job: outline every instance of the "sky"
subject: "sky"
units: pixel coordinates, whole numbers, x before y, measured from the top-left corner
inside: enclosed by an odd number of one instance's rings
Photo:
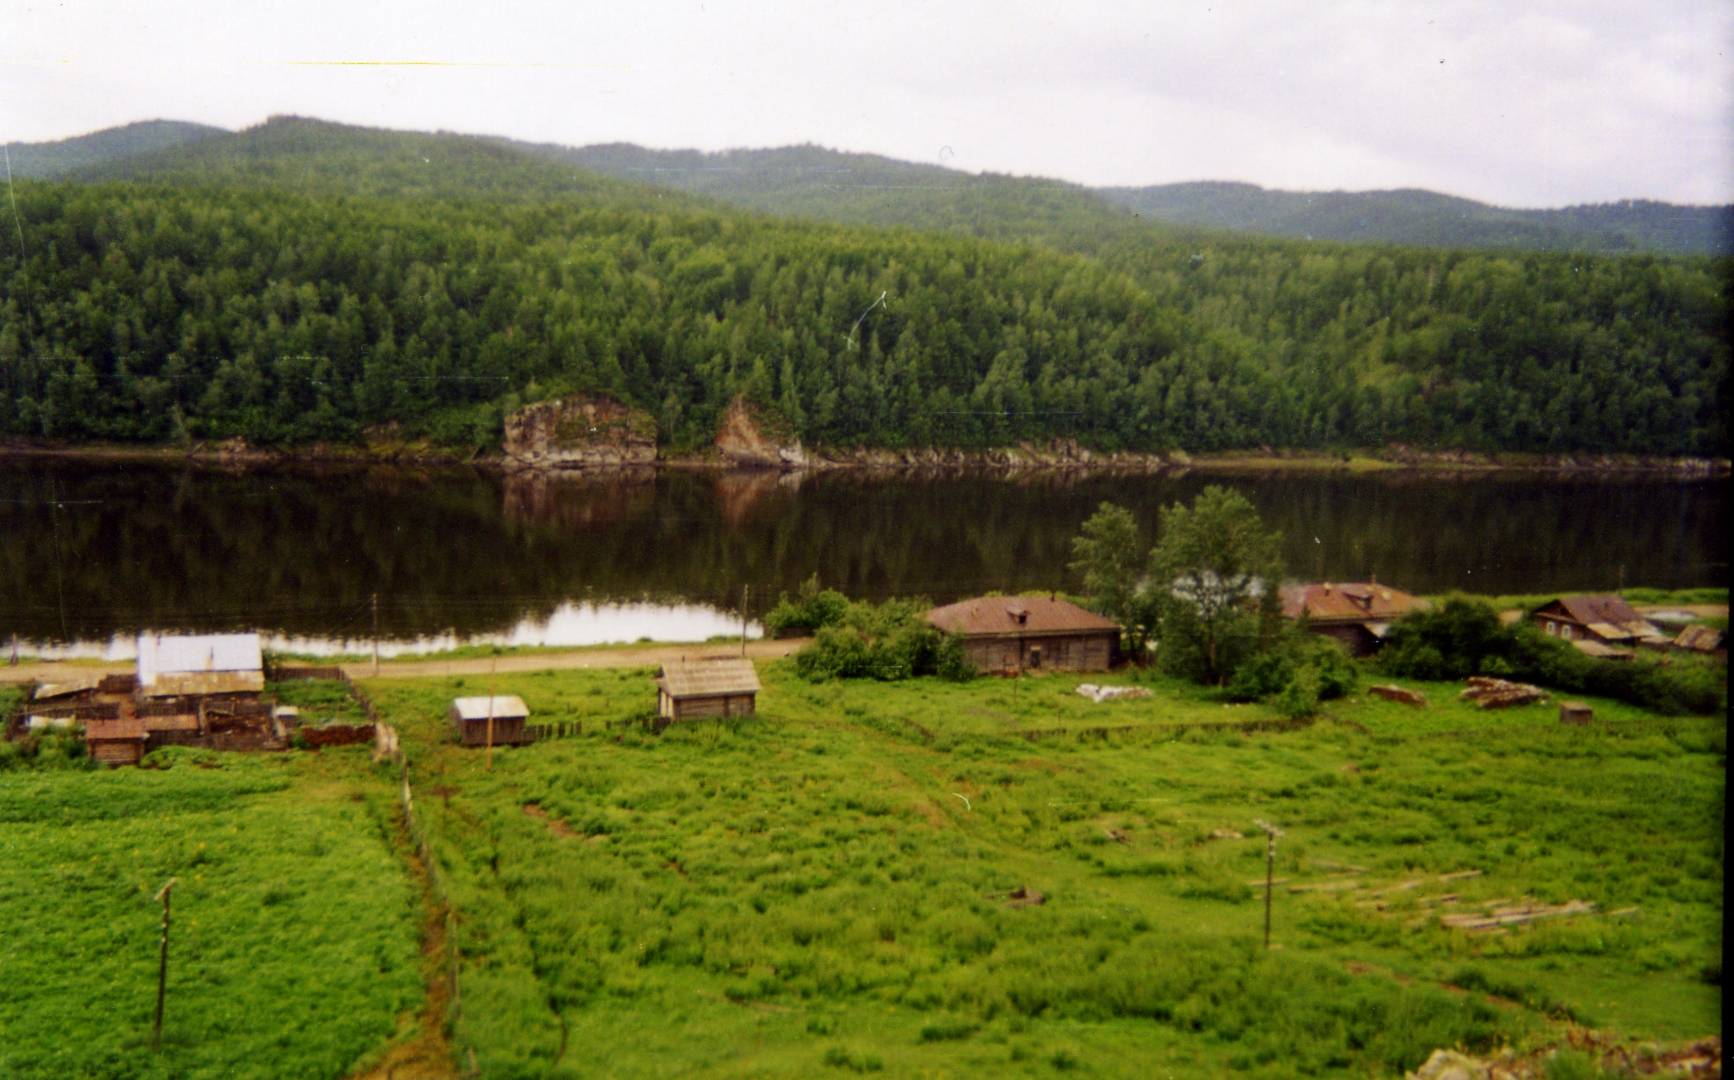
[[[1054,177],[1099,187],[1219,179],[1301,191],[1423,187],[1507,206],[1544,207],[1642,197],[1681,203],[1734,203],[1734,5],[1725,0],[1448,0],[1288,0],[1112,3],[941,0],[901,5],[866,2],[666,2],[453,3],[448,0],[274,0],[132,3],[8,0],[0,12],[0,141],[49,141],[137,120],[166,118],[240,128],[286,113],[378,127],[456,131],[576,145],[620,141],[658,148],[726,149],[808,143],[978,171]]]

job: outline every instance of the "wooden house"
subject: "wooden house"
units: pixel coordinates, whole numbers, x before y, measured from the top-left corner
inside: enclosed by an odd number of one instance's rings
[[[176,635],[141,633],[137,640],[137,693],[141,700],[181,697],[205,697],[256,698],[265,688],[260,637],[255,633],[202,635]]]
[[[1351,656],[1366,656],[1378,650],[1391,623],[1402,616],[1416,610],[1427,610],[1431,606],[1427,601],[1379,583],[1333,583],[1328,582],[1285,587],[1280,592],[1285,617],[1298,620],[1304,613],[1310,631],[1340,642]]]
[[[137,765],[144,754],[147,737],[144,722],[134,717],[123,717],[116,719],[91,720],[85,724],[85,738],[89,754],[93,760],[115,767],[123,765]]]
[[[497,696],[461,697],[453,700],[448,715],[463,746],[516,745],[531,741],[525,725],[530,711],[519,696]]]
[[[723,718],[755,715],[756,697],[761,687],[751,660],[744,659],[718,659],[670,664],[661,669],[658,678],[658,714],[665,719],[675,721],[709,718]]]
[[[1107,671],[1117,656],[1121,630],[1115,622],[1055,597],[979,597],[928,611],[926,622],[945,633],[962,635],[966,658],[981,672],[1014,673],[1026,671]]]
[[[1533,622],[1546,633],[1571,642],[1582,651],[1598,657],[1619,658],[1629,657],[1631,648],[1638,645],[1666,645],[1666,638],[1623,599],[1616,595],[1564,597],[1552,600],[1536,609],[1532,616]]]

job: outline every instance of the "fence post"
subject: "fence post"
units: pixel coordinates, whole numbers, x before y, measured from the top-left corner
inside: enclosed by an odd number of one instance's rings
[[[159,1047],[164,1013],[170,927],[170,901],[172,889],[178,881],[171,877],[153,898],[162,903],[162,920],[159,959],[159,982],[157,994],[153,1035],[153,1047]]]

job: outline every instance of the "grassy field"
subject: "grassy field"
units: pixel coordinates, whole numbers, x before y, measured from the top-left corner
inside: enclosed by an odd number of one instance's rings
[[[421,902],[395,849],[394,784],[369,768],[364,747],[314,753],[272,756],[159,751],[167,768],[88,771],[71,767],[0,771],[0,1075],[12,1080],[68,1080],[72,1078],[337,1078],[377,1053],[423,996],[418,937]],[[169,877],[177,878],[165,1025],[160,1051],[151,1047],[161,909],[151,898]]]
[[[451,745],[442,714],[451,696],[486,692],[487,677],[372,681],[366,691],[401,732],[440,874],[456,910],[462,986],[453,1047],[486,1076],[1042,1076],[1397,1075],[1438,1046],[1482,1047],[1551,1038],[1568,1021],[1660,1040],[1719,1032],[1725,730],[1722,720],[1662,719],[1601,700],[1590,728],[1562,728],[1551,705],[1488,713],[1456,702],[1457,686],[1416,684],[1434,703],[1424,711],[1356,695],[1300,730],[1239,733],[1218,725],[1277,719],[1261,705],[1225,706],[1199,690],[1152,680],[1153,697],[1096,706],[1072,692],[1078,678],[806,684],[783,661],[763,666],[759,719],[672,729],[657,737],[625,723],[655,700],[649,671],[574,670],[501,678],[498,692],[522,695],[538,722],[583,722],[585,735],[487,755]],[[1595,913],[1476,933],[1442,926],[1437,915],[1525,901],[1595,903]],[[1281,825],[1271,952],[1261,949],[1264,848],[1255,820]],[[1042,904],[1017,903],[1017,889],[1042,893]]]

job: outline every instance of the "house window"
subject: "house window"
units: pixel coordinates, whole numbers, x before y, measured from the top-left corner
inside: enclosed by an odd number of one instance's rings
[[[1549,636],[1557,636],[1558,632],[1558,624],[1551,621],[1545,622],[1546,631]]]

